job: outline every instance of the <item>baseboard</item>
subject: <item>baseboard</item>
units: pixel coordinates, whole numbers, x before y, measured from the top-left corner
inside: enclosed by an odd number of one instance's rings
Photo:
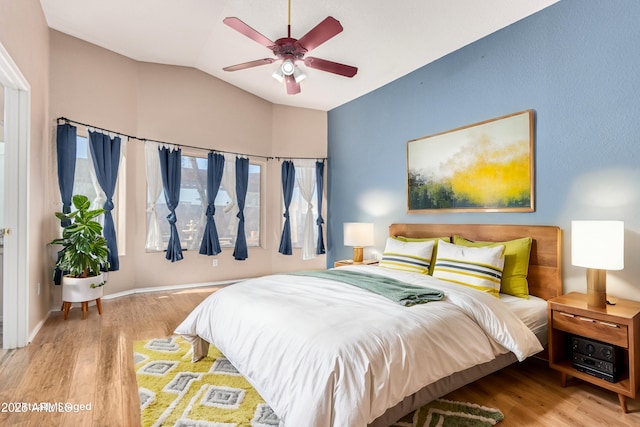
[[[28,343],[31,343],[37,334],[43,326],[48,318],[48,314],[46,317],[39,322],[31,332],[29,336]],[[49,313],[50,315],[53,310],[50,310]]]
[[[27,341],[27,345],[31,343],[39,331],[43,326],[47,319],[48,319],[49,315],[48,314],[45,318],[40,321],[30,333]],[[0,316],[0,348],[2,348],[2,339],[3,333],[4,333],[2,329],[4,326],[3,318],[4,317]],[[51,310],[50,309],[49,314],[53,311]]]
[[[206,282],[189,284],[173,285],[154,287],[138,288],[126,291],[105,295],[100,299],[104,300],[111,299],[140,293],[163,292],[204,287],[225,286],[243,281],[248,279],[239,279],[237,280],[230,280],[214,282]]]

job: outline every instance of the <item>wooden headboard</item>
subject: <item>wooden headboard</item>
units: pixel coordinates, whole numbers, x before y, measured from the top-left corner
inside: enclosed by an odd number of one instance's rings
[[[389,228],[389,236],[401,236],[417,238],[422,237],[437,237],[452,236],[456,234],[473,241],[506,241],[526,237],[532,237],[532,244],[528,276],[529,293],[547,300],[562,294],[562,236],[561,229],[556,226],[524,225],[461,224],[392,224]]]

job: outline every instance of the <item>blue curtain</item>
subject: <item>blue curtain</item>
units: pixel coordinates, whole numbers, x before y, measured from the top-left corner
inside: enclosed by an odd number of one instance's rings
[[[167,217],[170,227],[170,237],[165,258],[173,262],[178,261],[183,259],[182,251],[176,224],[177,219],[175,212],[179,202],[181,179],[181,149],[171,150],[162,146],[159,150],[159,154],[162,180],[166,204],[170,212]]]
[[[224,155],[217,153],[208,153],[207,180],[207,194],[208,204],[206,212],[207,220],[202,241],[200,248],[199,253],[205,255],[216,255],[222,251],[219,242],[219,238],[214,218],[215,212],[215,201],[222,179],[225,160]]]
[[[237,216],[239,219],[237,234],[233,255],[235,260],[246,260],[248,257],[248,252],[245,231],[245,227],[244,210],[247,190],[248,188],[248,176],[249,162],[248,158],[244,158],[236,157],[236,161],[235,165],[236,169],[236,193],[237,203],[239,210]]]
[[[279,253],[286,255],[292,255],[291,227],[290,224],[289,209],[295,184],[295,167],[292,161],[286,160],[288,161],[283,161],[281,168],[281,178],[285,211],[284,216],[285,219],[279,248]]]
[[[105,209],[103,234],[106,240],[109,251],[108,259],[109,265],[109,271],[115,271],[119,270],[119,260],[115,228],[112,213],[114,206],[112,198],[114,193],[118,174],[121,146],[121,138],[118,136],[111,138],[106,134],[89,131],[89,144],[97,180],[99,184],[106,196],[106,201],[103,207]]]
[[[57,125],[56,147],[57,151],[58,180],[62,203],[62,212],[66,213],[70,213],[71,209],[76,161],[76,149],[77,145],[76,136],[76,127],[68,123]],[[54,271],[54,283],[59,286],[62,280],[63,272],[56,267]],[[70,221],[62,221],[60,226],[65,227],[70,225]],[[61,250],[58,254],[58,260],[62,257],[63,253]]]
[[[71,212],[72,197],[76,164],[76,149],[77,145],[76,136],[76,127],[66,123],[61,125],[57,124],[57,139],[56,143],[57,147],[58,180],[63,206],[62,212],[67,214]],[[70,224],[70,221],[65,221],[60,224],[64,227]]]
[[[325,254],[325,247],[323,237],[323,227],[324,221],[322,217],[322,207],[323,187],[324,183],[323,179],[324,173],[324,162],[316,161],[316,180],[317,202],[318,217],[316,221],[318,228],[318,236],[316,250],[316,254]]]

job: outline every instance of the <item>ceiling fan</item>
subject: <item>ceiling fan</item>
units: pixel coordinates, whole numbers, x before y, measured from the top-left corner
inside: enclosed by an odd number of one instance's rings
[[[224,71],[236,71],[257,66],[268,64],[278,61],[282,61],[281,65],[272,75],[280,82],[285,81],[287,93],[291,95],[300,93],[300,82],[307,77],[305,73],[296,66],[296,61],[302,61],[308,67],[352,78],[359,70],[355,67],[315,57],[305,57],[306,53],[317,47],[341,32],[343,28],[338,20],[330,16],[325,19],[299,39],[292,38],[290,21],[291,11],[291,4],[289,0],[288,32],[287,37],[279,38],[274,42],[252,28],[236,17],[228,17],[223,20],[225,24],[262,45],[273,51],[275,58],[264,58],[223,68]]]

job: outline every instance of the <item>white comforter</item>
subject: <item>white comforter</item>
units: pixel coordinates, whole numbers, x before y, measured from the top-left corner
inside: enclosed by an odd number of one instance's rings
[[[285,275],[274,275],[235,284],[213,293],[187,317],[175,332],[191,340],[198,336],[218,347],[234,366],[247,378],[287,427],[352,427],[365,426],[403,399],[426,385],[451,374],[491,360],[498,354],[511,350],[521,360],[543,349],[534,334],[495,297],[462,286],[449,284],[429,276],[389,270],[374,266],[352,266],[343,268],[381,274],[411,283],[445,290],[445,300],[409,307],[403,307],[375,294],[344,283],[316,278]]]

